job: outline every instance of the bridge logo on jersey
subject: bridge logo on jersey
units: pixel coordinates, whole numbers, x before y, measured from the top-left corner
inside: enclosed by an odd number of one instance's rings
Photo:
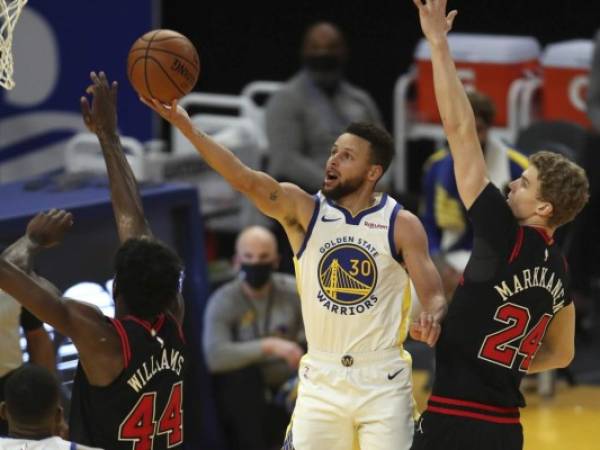
[[[375,305],[377,298],[372,295],[377,281],[377,267],[372,255],[364,248],[354,244],[346,244],[334,246],[324,253],[318,265],[318,274],[320,289],[318,299],[326,308],[333,312],[345,315],[352,315],[363,312]]]

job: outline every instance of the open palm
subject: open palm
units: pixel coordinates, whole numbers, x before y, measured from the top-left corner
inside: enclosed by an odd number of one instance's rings
[[[420,21],[422,30],[427,40],[431,42],[437,42],[443,40],[448,32],[452,29],[452,25],[455,18],[458,13],[456,10],[450,11],[446,16],[446,10],[447,0],[413,0],[413,2],[419,10]]]

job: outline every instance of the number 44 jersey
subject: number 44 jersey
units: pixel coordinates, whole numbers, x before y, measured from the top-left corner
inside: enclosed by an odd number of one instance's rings
[[[570,303],[566,262],[553,240],[542,229],[518,225],[506,200],[491,182],[467,212],[475,230],[473,251],[462,279],[450,304],[448,314],[442,325],[442,332],[436,349],[436,376],[429,410],[462,407],[469,402],[511,408],[525,405],[519,389],[520,381],[527,371],[555,314]]]
[[[185,360],[183,335],[175,319],[169,315],[160,315],[153,324],[131,316],[110,320],[120,336],[125,368],[118,378],[106,387],[91,386],[80,364],[74,382],[70,420],[71,441],[112,450],[162,450],[183,448],[184,433],[183,424],[183,381]]]

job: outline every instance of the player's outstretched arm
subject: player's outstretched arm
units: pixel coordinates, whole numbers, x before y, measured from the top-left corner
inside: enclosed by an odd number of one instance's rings
[[[146,220],[135,177],[123,151],[117,129],[117,92],[118,86],[116,81],[109,82],[104,72],[91,72],[90,76],[92,83],[85,91],[91,96],[91,104],[85,96],[80,99],[83,119],[88,129],[98,136],[107,169],[110,187],[112,204],[119,236],[120,242],[124,242],[130,238],[153,235]]]
[[[73,216],[65,211],[53,209],[47,212],[37,214],[28,224],[25,235],[12,244],[2,252],[1,258],[13,264],[23,271],[28,274],[42,286],[60,297],[60,291],[48,280],[33,274],[33,265],[35,257],[41,251],[59,244],[68,230],[72,226]],[[27,349],[32,362],[42,366],[53,372],[56,370],[55,352],[50,337],[37,317],[33,316],[29,311],[23,310],[22,315],[22,324],[27,344]]]
[[[299,220],[299,209],[308,211],[307,224],[313,209],[314,203],[312,197],[295,185],[287,183],[279,183],[266,173],[254,170],[243,164],[231,151],[217,143],[206,134],[194,127],[186,111],[174,101],[170,106],[163,105],[156,99],[142,99],[141,100],[182,132],[190,141],[207,163],[211,167],[218,173],[236,190],[248,197],[261,212],[277,220],[286,227],[290,224],[305,220]]]
[[[575,308],[572,303],[561,309],[554,317],[550,323],[542,342],[541,346],[538,350],[528,369],[528,373],[535,373],[547,370],[566,367],[570,364],[574,356],[575,350]]]
[[[71,338],[79,351],[81,360],[92,383],[97,384],[109,383],[122,369],[122,364],[119,338],[115,330],[106,320],[99,309],[86,304],[61,298],[58,290],[50,284],[46,284],[43,279],[28,274],[4,258],[0,258],[0,288],[13,298],[40,320],[49,324],[61,333]],[[28,225],[28,234],[42,247],[56,245],[72,224],[72,217],[70,213],[54,210],[47,213],[38,214]]]
[[[65,234],[72,225],[73,219],[71,214],[63,210],[53,209],[47,212],[39,213],[28,223],[25,235],[20,238],[4,250],[0,256],[18,267],[22,270],[28,273],[32,273],[34,259],[37,254],[45,249],[58,245],[62,240]]]
[[[107,169],[111,194],[111,200],[119,237],[121,244],[131,238],[152,237],[152,232],[145,216],[143,206],[135,176],[125,156],[117,130],[117,82],[109,83],[105,73],[101,71],[97,74],[92,71],[90,75],[92,83],[86,91],[92,98],[91,104],[85,96],[81,98],[81,109],[84,122],[90,131],[96,134],[100,143]],[[169,310],[181,325],[183,321],[184,311],[184,300],[179,294],[176,300]]]
[[[398,251],[402,254],[409,276],[415,287],[422,307],[422,311],[416,321],[411,324],[410,331],[411,337],[416,340],[422,341],[431,346],[435,344],[441,331],[441,323],[447,311],[447,303],[444,295],[440,277],[429,255],[427,237],[421,222],[410,212],[404,210],[399,212],[395,223],[394,236]]]
[[[468,210],[488,182],[485,163],[482,150],[478,139],[473,111],[469,102],[464,88],[459,78],[450,52],[447,35],[457,14],[456,10],[452,11],[446,15],[446,0],[413,0],[419,11],[421,27],[431,49],[435,93],[438,107],[453,158],[456,179],[460,197]]]
[[[54,291],[48,289],[37,281],[14,265],[0,257],[0,288],[6,292],[34,315],[44,322],[49,324],[61,333],[72,339],[80,354],[81,361],[92,384],[99,385],[107,385],[123,370],[119,338],[116,331],[97,308],[74,300],[61,299]]]

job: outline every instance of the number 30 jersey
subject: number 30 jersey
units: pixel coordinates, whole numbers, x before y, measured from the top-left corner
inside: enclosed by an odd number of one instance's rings
[[[542,229],[518,225],[506,200],[491,182],[482,192],[468,212],[474,231],[473,252],[464,272],[463,279],[457,288],[442,326],[442,332],[436,347],[436,380],[433,388],[432,399],[450,398],[509,408],[524,406],[525,402],[519,390],[520,382],[542,342],[548,326],[556,313],[570,303],[566,262],[553,240]],[[448,408],[448,400],[443,403],[432,407]]]
[[[349,352],[369,352],[401,346],[407,333],[410,305],[410,288],[407,274],[400,263],[393,237],[395,219],[401,206],[386,194],[378,194],[374,205],[353,217],[350,212],[326,198],[319,192],[315,197],[315,208],[302,246],[295,258],[296,277],[302,304],[302,311],[309,350],[343,354]]]
[[[120,336],[125,368],[118,378],[106,387],[91,386],[80,363],[74,381],[70,419],[71,440],[91,446],[114,450],[155,450],[182,449],[184,437],[183,420],[183,401],[184,389],[183,382],[185,361],[183,333],[171,315],[160,315],[153,324],[128,315],[121,320],[109,319]]]

